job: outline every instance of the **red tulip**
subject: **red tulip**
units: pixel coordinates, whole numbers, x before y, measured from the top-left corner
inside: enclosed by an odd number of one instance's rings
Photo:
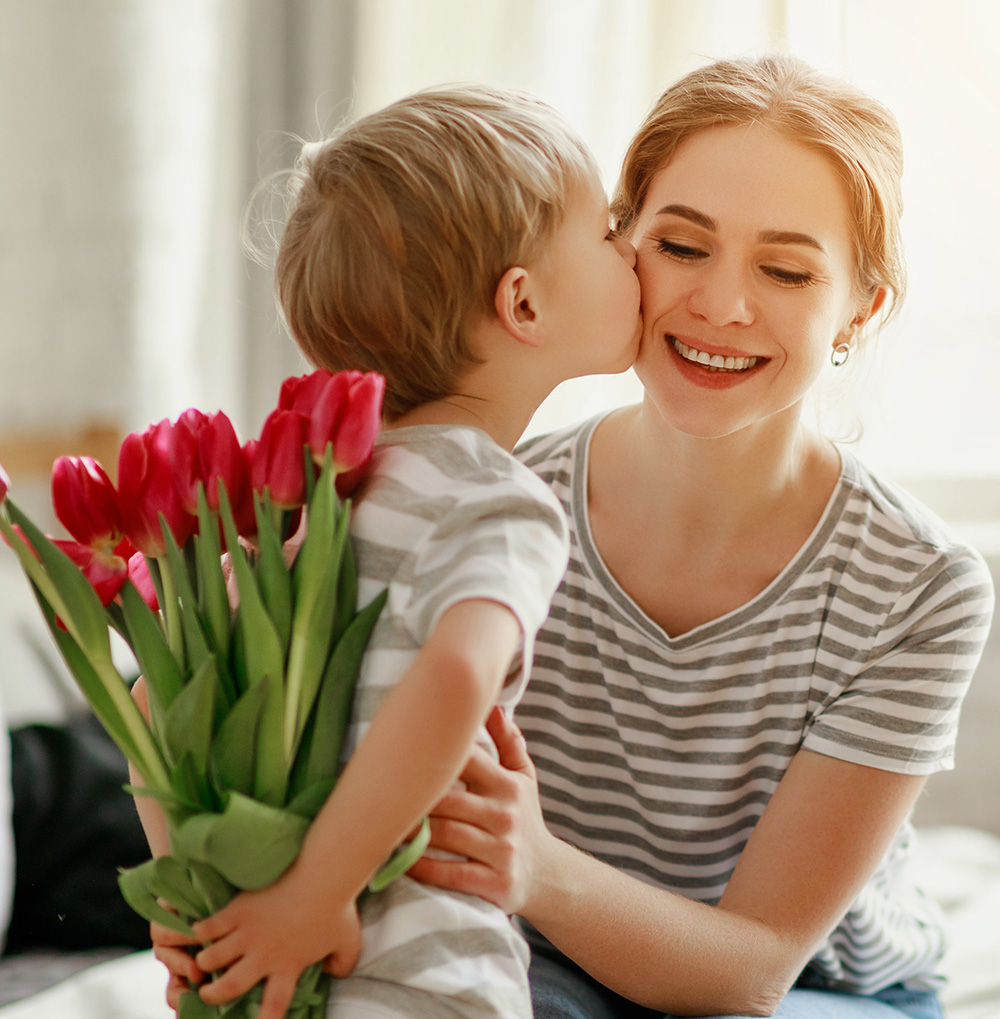
[[[171,454],[181,500],[188,512],[196,515],[198,483],[204,484],[207,502],[210,509],[217,512],[219,508],[218,479],[224,482],[229,499],[234,508],[246,500],[249,490],[249,469],[231,420],[222,411],[210,416],[194,409],[188,409],[178,419],[171,433]]]
[[[156,589],[151,576],[146,558],[141,552],[134,551],[128,560],[127,570],[128,576],[148,607],[154,612],[159,611],[159,604]]]
[[[2,503],[5,499],[10,486],[10,480],[9,476],[1,464],[0,466],[0,503]]]
[[[105,608],[115,599],[128,576],[128,566],[127,557],[132,551],[127,540],[123,540],[113,551],[105,551],[83,543],[72,541],[56,540],[52,542],[69,557],[85,576],[97,594]]]
[[[260,438],[247,444],[246,451],[250,463],[252,488],[259,493],[268,488],[273,504],[286,509],[297,508],[303,504],[306,494],[305,453],[308,419],[299,412],[279,408],[268,416],[263,425]]]
[[[343,371],[335,373],[320,370],[309,375],[284,380],[279,399],[279,408],[292,410],[308,416],[310,423],[308,440],[314,460],[322,464],[328,444],[332,443],[334,464],[338,472],[349,471],[367,464],[375,438],[381,425],[381,407],[385,384],[384,377],[375,372]]]
[[[84,545],[111,551],[122,538],[122,518],[117,494],[111,481],[101,465],[93,458],[62,456],[55,461],[52,477],[52,500],[55,514],[75,540]]]
[[[152,557],[164,556],[166,547],[159,518],[161,513],[178,545],[183,546],[196,529],[197,519],[185,507],[178,492],[171,453],[171,439],[173,428],[168,420],[147,427],[146,432],[127,435],[119,451],[118,477],[119,481],[119,500],[125,534],[137,549]]]

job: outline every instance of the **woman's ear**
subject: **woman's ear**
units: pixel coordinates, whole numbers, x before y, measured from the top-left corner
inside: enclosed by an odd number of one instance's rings
[[[878,287],[872,298],[859,306],[855,315],[845,327],[838,338],[848,341],[852,341],[856,335],[867,323],[871,318],[877,314],[884,304],[887,296],[887,287]]]
[[[523,267],[514,266],[505,271],[496,288],[494,296],[494,307],[501,326],[512,338],[532,346],[541,346],[544,340],[536,290],[536,282],[531,273]]]

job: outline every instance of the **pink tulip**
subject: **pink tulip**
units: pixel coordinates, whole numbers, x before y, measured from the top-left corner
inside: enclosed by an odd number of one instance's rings
[[[76,541],[84,545],[111,551],[122,538],[122,517],[115,488],[100,463],[89,457],[62,456],[54,464],[51,484],[53,508],[57,517]]]
[[[151,611],[155,612],[159,610],[159,604],[156,589],[151,576],[146,558],[141,552],[134,551],[128,559],[127,572],[129,578]]]
[[[162,514],[178,546],[183,546],[197,528],[197,518],[186,509],[178,491],[172,458],[172,440],[173,426],[166,419],[147,428],[143,433],[130,433],[120,447],[118,468],[119,496],[124,532],[136,549],[152,557],[160,557],[165,554],[166,546],[159,518]]]
[[[72,541],[56,540],[52,542],[69,557],[85,576],[97,594],[105,608],[116,598],[128,576],[128,563],[122,552],[128,553],[132,550],[124,539],[114,551],[105,551],[83,543]]]
[[[250,463],[252,488],[259,493],[268,488],[273,504],[286,509],[301,507],[306,496],[305,452],[308,421],[303,414],[278,407],[265,421],[259,439],[248,443],[245,449]]]
[[[5,499],[10,486],[10,479],[5,469],[0,464],[0,503],[2,503]]]

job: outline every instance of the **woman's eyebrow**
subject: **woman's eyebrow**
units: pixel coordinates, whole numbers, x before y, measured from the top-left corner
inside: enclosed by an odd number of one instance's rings
[[[710,231],[716,231],[716,223],[711,217],[691,207],[681,204],[670,204],[659,209],[655,215],[672,215],[689,220],[699,226]]]
[[[759,233],[758,238],[761,243],[803,245],[815,248],[821,252],[825,252],[823,245],[815,238],[810,235],[798,232],[770,230]]]
[[[757,235],[759,243],[805,245],[825,253],[825,247],[813,236],[796,231],[774,230],[764,230]],[[714,232],[718,229],[715,220],[706,214],[692,207],[681,204],[669,204],[659,209],[655,215],[673,215],[687,220],[707,230]]]

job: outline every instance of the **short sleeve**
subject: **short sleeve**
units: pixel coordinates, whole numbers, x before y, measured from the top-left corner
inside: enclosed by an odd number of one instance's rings
[[[561,506],[540,480],[516,464],[523,477],[487,486],[474,486],[437,520],[414,558],[411,599],[402,622],[418,643],[423,643],[444,611],[461,600],[484,599],[502,603],[514,613],[522,630],[521,673],[516,692],[520,693],[530,668],[535,636],[548,614],[549,605],[565,571],[568,558],[568,526]],[[508,688],[505,699],[516,693]]]
[[[865,664],[837,695],[815,713],[802,744],[806,749],[863,765],[906,774],[923,775],[954,767],[954,748],[960,708],[986,642],[995,598],[989,571],[977,553],[963,547],[919,575],[896,602]]]

